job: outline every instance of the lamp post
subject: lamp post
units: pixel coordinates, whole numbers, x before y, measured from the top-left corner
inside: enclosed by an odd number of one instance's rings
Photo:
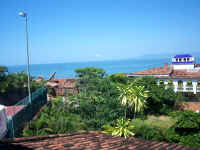
[[[29,62],[29,47],[28,32],[28,27],[27,23],[28,25],[27,20],[27,13],[23,12],[19,12],[19,16],[24,17],[26,22],[26,26],[25,24],[26,28],[25,26],[26,30],[26,46],[27,60],[27,68],[28,82],[28,91],[29,99],[29,103],[31,103],[31,97],[30,82],[30,77]]]

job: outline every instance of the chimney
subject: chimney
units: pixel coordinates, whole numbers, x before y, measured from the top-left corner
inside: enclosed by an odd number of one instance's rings
[[[43,76],[40,76],[37,78],[43,80]]]
[[[163,67],[165,69],[168,67],[168,63],[165,63]]]

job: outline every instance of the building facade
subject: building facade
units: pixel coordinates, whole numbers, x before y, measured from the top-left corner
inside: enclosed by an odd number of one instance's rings
[[[130,73],[126,75],[129,77],[137,77],[148,76],[152,76],[156,78],[158,82],[158,84],[163,84],[168,88],[169,86],[173,87],[175,92],[192,92],[195,94],[198,92],[200,92],[200,64],[195,64],[195,59],[192,55],[188,54],[180,54],[182,55],[177,55],[173,57],[170,65],[168,67],[168,64],[164,64],[164,66],[159,68],[153,68],[146,70],[138,72]]]

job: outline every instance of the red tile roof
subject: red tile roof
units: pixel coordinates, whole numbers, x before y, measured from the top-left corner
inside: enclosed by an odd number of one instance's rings
[[[138,72],[132,73],[130,74],[135,75],[167,75],[171,72],[172,68],[170,67],[161,67],[159,68],[153,68],[146,70]]]
[[[75,83],[76,79],[70,79],[64,78],[62,79],[53,79],[52,82],[54,82],[58,83],[58,88],[74,88],[75,87]]]
[[[13,149],[26,149],[47,150],[80,150],[96,150],[100,149],[105,150],[153,150],[157,149],[166,150],[196,150],[200,149],[200,148],[195,148],[185,147],[180,145],[174,144],[170,144],[163,142],[151,141],[147,141],[139,139],[133,138],[129,138],[125,139],[120,137],[114,137],[110,135],[103,134],[99,132],[96,132],[92,131],[94,132],[84,133],[64,134],[52,135],[36,137],[28,137],[11,139],[5,140],[2,142],[0,142],[0,149],[8,149],[6,148]]]
[[[164,66],[164,67],[157,68],[153,68],[146,70],[138,72],[132,73],[131,73],[128,75],[135,76],[141,75],[143,76],[147,75],[147,76],[151,75],[159,78],[196,78],[194,79],[199,78],[200,80],[200,69],[193,72],[191,71],[193,70],[183,69],[172,69],[172,67],[168,67]],[[169,75],[167,76],[161,76],[163,75]]]
[[[179,110],[190,110],[194,112],[197,112],[195,111],[200,110],[200,102],[176,102],[177,107],[178,105]]]
[[[17,106],[7,106],[5,110],[7,117],[10,117],[14,115],[24,108],[24,105],[21,105]]]
[[[171,75],[169,75],[173,78],[177,77],[186,78],[200,78],[200,70],[196,72],[189,72],[189,71],[185,69],[180,69],[182,70],[178,69],[180,70],[173,70]]]

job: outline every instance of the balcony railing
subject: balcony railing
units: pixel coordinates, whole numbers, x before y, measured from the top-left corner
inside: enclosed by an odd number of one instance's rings
[[[200,92],[200,86],[197,86],[197,92]]]
[[[165,89],[171,88],[174,89],[175,88],[174,85],[167,85],[166,84]]]
[[[200,85],[196,86],[190,85],[177,85],[179,86],[175,85],[165,85],[165,89],[172,88],[176,91],[179,92],[192,92],[197,93],[195,92],[200,92]]]
[[[185,87],[186,91],[187,91],[190,92],[188,91],[193,91],[193,86],[187,86]]]
[[[177,89],[177,91],[184,91],[184,90],[183,86],[178,86]]]

